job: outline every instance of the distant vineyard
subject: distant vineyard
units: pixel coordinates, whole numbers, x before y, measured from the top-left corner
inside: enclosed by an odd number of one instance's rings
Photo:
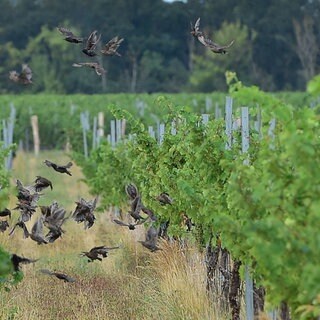
[[[99,112],[103,112],[105,116],[105,131],[110,133],[110,120],[114,118],[110,110],[113,107],[117,107],[128,111],[138,119],[147,125],[153,125],[164,118],[166,111],[157,102],[157,98],[160,94],[119,94],[97,95],[42,95],[0,95],[0,120],[9,117],[10,111],[10,103],[14,105],[17,111],[16,127],[14,133],[14,140],[17,144],[21,141],[25,149],[31,150],[33,141],[31,129],[30,118],[33,115],[37,115],[39,119],[39,128],[40,132],[41,148],[46,149],[63,148],[68,139],[71,143],[74,150],[78,151],[82,150],[82,130],[80,124],[80,113],[89,110],[90,122],[92,128],[93,118]],[[224,102],[225,93],[214,93],[210,94],[167,94],[163,96],[170,100],[175,109],[178,106],[185,106],[188,110],[200,113],[214,113],[217,106],[222,107]],[[304,93],[278,93],[275,95],[280,97],[285,101],[296,106],[310,105],[309,97]],[[239,103],[236,99],[235,104]]]

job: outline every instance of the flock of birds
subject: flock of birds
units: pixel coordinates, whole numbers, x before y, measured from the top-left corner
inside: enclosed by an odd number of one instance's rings
[[[97,30],[95,30],[90,34],[86,40],[82,37],[76,36],[73,32],[66,28],[62,27],[57,27],[57,30],[64,36],[64,40],[70,43],[77,44],[86,43],[82,51],[85,55],[91,58],[97,56],[98,54],[96,50],[98,44],[101,38],[101,33],[99,36]],[[215,53],[222,54],[226,54],[228,49],[234,44],[234,39],[227,45],[222,46],[214,42],[205,35],[200,29],[200,18],[198,18],[193,26],[191,22],[191,34],[203,45]],[[20,73],[14,70],[9,72],[9,79],[14,82],[26,85],[32,84],[32,69],[26,64],[22,64],[22,69]],[[104,48],[100,50],[100,53],[105,56],[122,56],[117,50],[124,39],[117,36],[115,36],[104,45]],[[101,76],[107,72],[98,62],[79,62],[73,64],[74,67],[88,67],[94,69],[97,75]]]
[[[52,182],[48,179],[38,175],[32,184],[25,187],[19,179],[16,180],[17,194],[17,202],[16,207],[12,209],[20,212],[20,215],[16,223],[12,225],[8,236],[12,236],[18,227],[22,229],[24,239],[29,238],[34,241],[39,245],[44,245],[52,243],[61,237],[65,232],[62,227],[65,222],[70,218],[77,222],[84,224],[84,229],[88,229],[92,227],[96,219],[94,212],[96,208],[98,198],[89,201],[82,198],[75,202],[76,206],[73,212],[67,215],[66,210],[54,200],[51,205],[45,206],[40,206],[37,204],[45,189],[53,189]],[[145,239],[139,241],[143,246],[153,252],[161,249],[157,244],[159,233],[159,229],[153,225],[157,218],[152,210],[143,205],[142,200],[137,188],[134,184],[130,183],[124,188],[130,200],[130,209],[128,214],[132,222],[127,222],[117,219],[111,220],[116,224],[120,226],[127,227],[131,230],[135,230],[137,226],[147,222],[151,222],[146,232]],[[119,249],[121,246],[109,247],[104,245],[94,247],[88,251],[81,252],[80,255],[87,258],[89,263],[96,260],[101,261],[108,256],[109,251],[115,249]],[[70,169],[73,165],[71,161],[64,165],[59,165],[45,159],[44,164],[51,168],[58,173],[65,174],[72,176]],[[10,227],[9,222],[11,219],[11,209],[5,208],[0,213],[0,232],[4,233]],[[20,264],[35,263],[39,259],[29,259],[12,253],[11,260],[15,271],[20,271]],[[59,272],[51,271],[47,269],[41,269],[40,272],[49,275],[54,276],[66,282],[75,282],[75,279],[63,273]],[[161,193],[156,199],[163,205],[172,204],[173,201],[167,193]],[[26,222],[30,221],[38,207],[41,213],[34,223],[30,231],[27,229]],[[44,233],[44,226],[48,230]]]

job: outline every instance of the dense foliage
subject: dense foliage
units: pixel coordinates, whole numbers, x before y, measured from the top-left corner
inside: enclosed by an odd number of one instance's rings
[[[135,136],[133,140],[122,142],[113,149],[107,143],[100,146],[83,165],[87,180],[94,192],[101,194],[103,206],[115,205],[126,209],[127,201],[123,187],[129,182],[134,182],[140,190],[144,203],[155,211],[159,218],[159,222],[170,220],[169,234],[182,237],[194,237],[201,247],[211,239],[219,238],[223,246],[229,250],[234,258],[251,267],[253,277],[258,284],[262,284],[267,289],[267,300],[276,306],[285,301],[291,308],[294,317],[307,319],[313,316],[305,310],[312,310],[314,317],[319,309],[317,301],[320,290],[319,268],[320,264],[318,227],[319,223],[319,175],[318,171],[320,130],[317,110],[303,107],[297,110],[273,96],[262,92],[256,87],[244,87],[233,74],[228,74],[230,91],[240,104],[249,105],[252,122],[259,103],[262,113],[262,133],[252,130],[250,134],[249,165],[243,164],[248,155],[241,153],[240,132],[234,131],[234,144],[230,150],[226,150],[225,125],[223,119],[210,121],[207,125],[202,124],[200,115],[180,107],[163,97],[158,99],[158,104],[167,111],[166,123],[167,130],[161,145],[150,136],[142,123],[126,111],[114,110],[116,117],[125,117],[131,124],[131,129]],[[162,192],[167,192],[175,200],[171,206],[162,206],[154,199]],[[195,224],[192,233],[188,232],[183,222],[186,214]],[[275,138],[269,135],[269,121],[276,118]],[[170,134],[173,120],[177,131],[175,135]]]
[[[297,0],[267,1],[261,2],[227,0],[223,1],[200,0],[177,1],[170,3],[160,0],[96,0],[92,3],[85,0],[52,1],[48,0],[3,0],[0,16],[1,29],[0,52],[1,93],[14,92],[87,93],[116,92],[168,92],[225,90],[226,86],[222,79],[226,68],[236,72],[248,84],[256,83],[266,90],[304,90],[306,82],[319,72],[319,44],[320,31],[318,21],[320,1]],[[99,58],[108,72],[106,77],[99,78],[92,70],[72,68],[72,62],[88,61],[81,52],[82,46],[67,43],[56,29],[57,25],[70,28],[75,34],[86,37],[95,29],[102,33],[102,46],[116,34],[125,39],[119,50],[122,57]],[[201,26],[204,32],[217,43],[225,44],[235,38],[235,43],[228,55],[219,56],[207,50],[190,35],[190,22],[194,22],[201,16]],[[9,70],[19,70],[22,62],[29,63],[34,72],[34,84],[28,88],[17,86],[8,80]]]

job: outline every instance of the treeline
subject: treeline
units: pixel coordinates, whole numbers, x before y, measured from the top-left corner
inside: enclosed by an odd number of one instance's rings
[[[54,1],[46,0],[2,0],[0,16],[0,92],[5,93],[28,92],[73,93],[146,92],[179,92],[183,91],[206,92],[217,90],[226,90],[224,75],[226,70],[235,71],[246,84],[255,84],[268,91],[285,90],[303,90],[307,81],[319,72],[319,52],[320,28],[317,20],[320,5],[318,1],[299,0],[267,1],[261,2],[228,0],[224,1],[199,0],[179,1],[168,3],[161,0],[96,0],[92,2],[83,0]],[[88,61],[87,57],[81,52],[82,46],[67,43],[55,28],[63,25],[85,38],[94,30],[98,30],[102,35],[102,45],[116,35],[125,38],[119,49],[122,57],[97,57],[107,71],[105,77],[98,77],[92,70],[72,68],[72,63],[77,62]],[[190,23],[201,16],[201,29],[216,43],[225,44],[235,38],[235,42],[228,55],[217,55],[205,48],[190,35]],[[28,88],[18,86],[7,79],[10,69],[19,71],[22,62],[28,63],[34,71],[34,84]]]

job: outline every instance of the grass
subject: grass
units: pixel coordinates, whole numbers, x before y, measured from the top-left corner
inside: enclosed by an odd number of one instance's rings
[[[66,221],[64,237],[52,244],[38,245],[30,239],[23,239],[21,230],[17,230],[11,238],[7,233],[0,234],[0,244],[9,251],[30,258],[39,259],[36,263],[22,266],[24,280],[8,292],[0,291],[0,319],[38,320],[63,319],[67,320],[104,319],[138,319],[144,320],[159,319],[164,320],[199,319],[228,319],[226,315],[222,315],[205,293],[205,280],[204,259],[194,248],[186,246],[182,249],[176,242],[170,243],[162,241],[163,250],[151,254],[136,241],[144,237],[144,226],[139,226],[134,232],[116,225],[110,221],[112,212],[97,213],[97,220],[91,229],[84,230],[82,224],[77,224],[72,220]],[[37,157],[30,154],[18,153],[12,172],[13,179],[19,178],[26,185],[31,184],[37,174],[52,180],[54,190],[44,190],[40,204],[47,205],[56,200],[69,212],[75,208],[74,202],[80,197],[92,199],[84,182],[81,171],[75,164],[71,169],[73,177],[57,173],[43,164],[43,160],[48,159],[61,164],[68,162],[69,158],[61,152],[43,152]],[[86,259],[78,255],[96,245],[121,246],[118,250],[111,251],[108,257],[101,262],[88,263]],[[76,283],[67,283],[39,272],[42,268],[63,272],[75,278]],[[16,201],[14,195],[10,200],[10,208],[14,207]],[[19,213],[13,212],[12,223],[17,219]],[[27,223],[29,229],[32,225],[32,221]]]

